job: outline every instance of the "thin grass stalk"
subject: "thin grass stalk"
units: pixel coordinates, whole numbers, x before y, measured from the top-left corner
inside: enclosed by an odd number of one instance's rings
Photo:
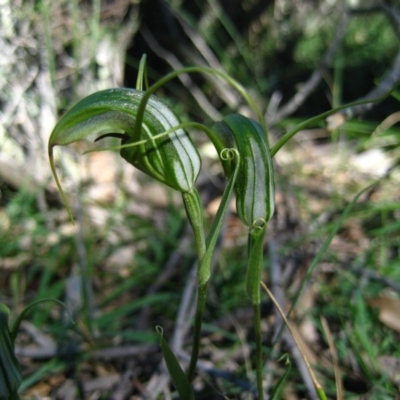
[[[306,275],[300,287],[296,292],[289,310],[286,315],[288,319],[296,306],[299,299],[305,288],[308,284],[315,269],[326,252],[331,242],[338,231],[343,224],[352,209],[357,202],[361,195],[369,190],[379,182],[378,180],[361,190],[346,207],[337,222],[327,237],[324,241],[320,249],[315,256],[307,270]],[[270,354],[266,357],[270,359],[270,355],[272,352],[272,350],[278,342],[283,332],[284,325],[282,324],[277,334],[270,350]]]
[[[336,391],[336,400],[344,400],[343,391],[343,387],[340,368],[333,338],[326,319],[322,315],[320,320],[328,343],[332,359],[335,377]]]
[[[288,320],[285,315],[284,311],[283,311],[273,295],[265,284],[261,280],[260,282],[261,284],[280,314],[296,345],[300,353],[309,372],[314,385],[316,391],[320,400],[327,400],[327,398],[323,388],[317,379],[298,341],[296,336],[291,327]]]
[[[241,57],[247,69],[246,73],[251,77],[254,72],[254,66],[251,59],[251,52],[248,47],[245,46],[244,42],[244,38],[237,29],[235,25],[232,21],[228,16],[225,11],[222,7],[216,4],[215,0],[207,0],[208,5],[226,31],[230,37]],[[227,53],[223,47],[219,52],[219,58],[222,60]],[[258,87],[258,90],[261,91],[258,80],[254,80]],[[208,39],[211,37],[208,35]]]
[[[271,149],[271,157],[273,157],[293,136],[301,130],[313,124],[318,122],[322,119],[334,114],[341,110],[348,109],[364,104],[379,102],[389,96],[393,92],[394,88],[391,91],[382,96],[378,98],[359,101],[352,103],[345,104],[332,109],[304,121],[300,123],[293,128],[288,131],[275,143]]]

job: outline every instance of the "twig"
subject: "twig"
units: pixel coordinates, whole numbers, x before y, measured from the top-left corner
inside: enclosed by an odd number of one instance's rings
[[[183,236],[179,242],[179,247],[171,256],[160,274],[157,279],[149,288],[146,292],[145,297],[150,296],[158,291],[165,282],[168,281],[175,272],[182,255],[184,251],[188,247],[191,240],[189,233],[190,227],[189,223],[187,223],[184,232]],[[142,330],[146,328],[151,315],[151,306],[147,305],[141,311],[140,315],[138,318],[137,330]]]
[[[288,331],[284,330],[284,338],[291,354],[295,361],[299,371],[302,376],[303,380],[306,385],[309,395],[312,400],[318,400],[320,397],[317,392],[322,390],[322,387],[319,383],[310,366],[308,361],[303,352],[300,345],[297,340],[295,335],[291,328],[289,321],[287,320],[283,311],[280,307],[273,295],[269,290],[265,284],[262,281],[261,284],[278,310],[284,321],[288,330]]]
[[[113,385],[117,383],[120,379],[120,375],[116,374],[110,374],[110,375],[98,377],[85,382],[84,380],[83,385],[83,390],[86,392],[90,392],[102,390],[102,391],[111,389]]]
[[[389,71],[379,84],[366,95],[356,100],[357,101],[365,101],[371,99],[371,100],[383,97],[389,93],[400,81],[400,46],[397,53],[397,54]],[[343,123],[346,119],[361,115],[373,108],[377,103],[372,102],[345,109],[327,118],[328,129],[334,129]],[[385,12],[387,17],[394,28],[398,36],[400,36],[400,13],[392,7],[384,2],[379,7]],[[330,123],[332,126],[329,128]]]
[[[331,332],[330,331],[329,326],[325,318],[321,316],[321,322],[327,339],[333,363],[335,375],[335,379],[337,396],[337,400],[344,400],[343,391],[343,386],[337,354]]]
[[[35,193],[39,189],[42,184],[37,178],[32,170],[31,170],[25,165],[16,161],[15,158],[8,157],[3,151],[0,151],[0,180],[6,182],[10,185],[19,190],[25,190],[30,193]]]
[[[391,68],[379,85],[373,89],[366,95],[356,100],[357,101],[365,101],[371,99],[371,100],[382,97],[389,93],[400,81],[400,46]],[[342,110],[340,113],[346,116],[346,118],[354,117],[363,114],[373,108],[376,103],[368,103],[356,106]]]
[[[200,55],[199,57],[189,48],[185,47],[183,43],[178,43],[181,47],[181,51],[192,64],[197,65],[206,65],[218,70],[223,71],[224,69],[220,62],[201,35],[191,26],[187,23],[181,14],[177,10],[173,9],[174,15]],[[226,103],[230,108],[235,109],[240,105],[240,97],[227,83],[220,80],[213,76],[206,76],[213,84],[215,89],[219,95]]]
[[[182,296],[177,318],[175,323],[175,327],[172,340],[171,345],[172,350],[177,352],[183,348],[184,340],[185,337],[190,328],[190,322],[193,318],[195,310],[196,298],[197,290],[196,292],[197,282],[197,261],[192,267],[188,276],[184,291]]]
[[[36,358],[37,359],[41,358],[45,359],[53,357],[57,352],[57,344],[49,337],[44,334],[37,328],[31,323],[27,321],[22,321],[20,328],[24,330],[32,339],[39,347],[25,346],[27,347],[16,346],[15,351],[15,355],[22,357]]]
[[[112,395],[109,400],[123,400],[128,398],[131,393],[133,387],[133,383],[134,373],[133,369],[133,365],[128,368],[120,378],[119,382],[112,394]]]
[[[276,301],[275,315],[276,319],[275,326],[275,333],[273,341],[274,343],[282,328],[282,324],[286,323],[286,327],[283,333],[283,338],[288,348],[291,355],[295,361],[296,365],[306,387],[311,399],[314,400],[318,400],[318,395],[315,388],[312,375],[312,372],[304,355],[301,351],[301,349],[295,338],[294,333],[288,331],[290,328],[288,321],[284,321],[285,318],[282,310],[278,307],[285,308],[285,295],[283,290],[283,286],[281,266],[279,262],[276,240],[274,238],[270,238],[268,242],[271,263],[270,274],[272,296],[276,299],[270,298],[275,303]],[[263,285],[265,290],[269,293],[269,291],[264,284]]]
[[[190,327],[190,322],[193,317],[195,309],[196,298],[197,274],[197,261],[192,267],[188,275],[182,296],[171,343],[171,349],[176,355],[183,347],[184,339]],[[147,398],[156,399],[158,396],[170,382],[170,378],[164,362],[162,361],[159,366],[157,373],[153,374],[153,375],[147,384],[141,398]]]
[[[300,89],[288,102],[275,112],[272,114],[267,110],[265,117],[268,124],[271,127],[284,118],[294,113],[304,102],[308,97],[316,88],[322,78],[323,71],[331,64],[342,40],[344,36],[349,19],[349,12],[343,11],[341,20],[338,25],[335,35],[329,47],[321,61],[319,67],[314,70],[314,71],[306,82],[302,84]]]
[[[210,67],[221,70],[223,68],[219,60],[215,55],[206,42],[201,34],[200,34],[187,22],[182,14],[181,9],[175,9],[172,4],[169,6],[171,10],[184,31],[195,47]]]
[[[194,83],[190,76],[187,74],[180,74],[178,78],[195,99],[203,111],[213,120],[218,120],[222,118],[221,115],[209,101],[202,91]],[[175,55],[170,52],[166,50],[159,44],[155,38],[147,28],[143,26],[141,29],[141,33],[148,44],[152,49],[152,50],[156,52],[160,58],[164,59],[174,69],[176,70],[184,68],[182,64]]]
[[[157,399],[159,395],[170,382],[170,378],[164,364],[161,364],[159,373],[154,373],[150,379],[147,383],[144,390],[139,398],[140,399],[149,399],[153,400]]]
[[[139,344],[141,345],[121,346],[117,346],[96,350],[88,354],[90,359],[120,359],[136,357],[146,354],[149,354],[157,350],[158,346],[154,344]]]
[[[199,371],[205,372],[211,376],[218,377],[231,382],[236,386],[246,391],[256,395],[256,392],[253,384],[247,381],[238,378],[233,374],[229,372],[214,368],[211,362],[206,361],[202,360],[198,360],[197,367]],[[185,351],[181,350],[178,355],[181,359],[189,361],[191,356]]]
[[[60,350],[54,341],[46,336],[33,326],[25,321],[22,321],[21,326],[28,334],[32,336],[32,339],[39,347],[25,346],[15,346],[15,353],[17,356],[35,359],[37,360],[53,358],[60,355]],[[158,348],[157,345],[151,344],[139,344],[141,345],[122,346],[118,346],[96,350],[88,353],[84,348],[68,348],[68,355],[72,357],[75,354],[82,352],[86,352],[89,359],[121,359],[136,357],[156,352]]]
[[[390,279],[390,278],[383,276],[377,272],[354,263],[349,265],[351,266],[350,267],[351,271],[365,278],[381,282],[392,289],[400,293],[400,284],[397,283]],[[342,265],[342,267],[347,269],[349,266],[347,263],[346,265]]]

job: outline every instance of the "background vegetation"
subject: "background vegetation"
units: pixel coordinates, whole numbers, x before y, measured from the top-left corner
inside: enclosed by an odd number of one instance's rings
[[[182,318],[190,319],[192,303],[183,294],[193,292],[194,250],[180,199],[166,188],[153,183],[109,152],[79,156],[86,144],[57,152],[58,165],[78,222],[74,227],[69,220],[51,177],[47,157],[47,140],[58,118],[76,101],[94,91],[117,86],[134,87],[139,59],[146,52],[150,79],[154,81],[170,70],[189,65],[203,65],[225,70],[252,92],[265,114],[272,142],[298,122],[346,102],[385,94],[400,77],[400,9],[397,1],[217,0],[118,0],[100,1],[2,0],[0,6],[0,299],[10,307],[14,319],[25,306],[40,298],[56,298],[65,302],[73,320],[61,307],[45,302],[33,309],[22,325],[15,348],[25,377],[21,390],[23,399],[114,399],[175,398],[161,359],[154,327],[161,324],[167,338],[172,338],[174,350],[185,360],[189,334],[179,329]],[[270,258],[263,278],[284,308],[288,310],[314,259],[356,194],[374,182],[347,215],[309,279],[290,320],[292,325],[329,398],[395,399],[399,398],[400,374],[399,324],[400,260],[399,90],[378,104],[346,110],[301,132],[275,156],[277,210],[264,248]],[[250,305],[244,293],[245,243],[246,233],[232,209],[222,236],[211,285],[198,378],[194,385],[199,399],[252,399],[253,372],[250,367],[254,348]],[[265,347],[265,384],[270,391],[288,370],[282,399],[316,398],[292,337],[285,333],[276,341],[281,321],[265,294],[262,322]],[[238,95],[219,81],[193,75],[174,80],[161,93],[184,118],[210,123],[229,111],[249,112]],[[213,217],[222,189],[222,174],[215,155],[200,134],[193,133],[204,159],[199,185],[208,219]],[[288,353],[292,369],[279,359]]]

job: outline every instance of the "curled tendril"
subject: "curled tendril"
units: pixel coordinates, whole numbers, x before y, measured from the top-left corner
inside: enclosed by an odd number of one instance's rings
[[[254,220],[252,224],[251,232],[255,232],[264,230],[267,225],[267,221],[265,219],[261,218],[258,218]]]
[[[237,149],[233,148],[224,148],[220,153],[220,158],[225,161],[237,159],[239,159],[239,153]]]

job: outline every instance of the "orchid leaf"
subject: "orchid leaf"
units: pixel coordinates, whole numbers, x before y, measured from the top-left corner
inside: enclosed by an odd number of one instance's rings
[[[195,400],[195,397],[193,389],[189,381],[181,367],[176,357],[172,351],[170,347],[164,338],[163,334],[163,330],[159,325],[156,328],[159,338],[161,347],[165,362],[173,383],[177,390],[179,394],[180,399],[185,400]]]

